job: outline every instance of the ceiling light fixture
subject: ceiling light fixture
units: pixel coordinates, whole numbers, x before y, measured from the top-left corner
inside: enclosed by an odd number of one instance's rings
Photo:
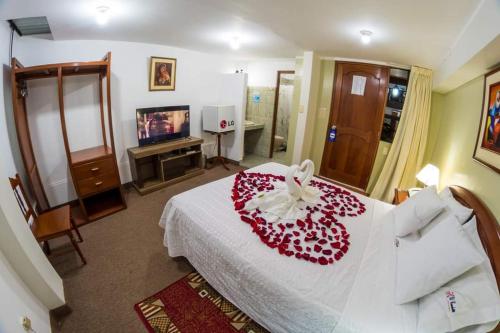
[[[360,31],[361,37],[361,42],[366,45],[367,43],[368,45],[371,41],[371,37],[373,33],[371,31],[367,30],[362,30]]]
[[[231,49],[236,50],[238,50],[240,48],[241,44],[240,39],[236,36],[234,36],[230,41],[230,45]]]
[[[109,19],[109,12],[110,8],[107,6],[101,5],[103,6],[100,6],[96,7],[96,22],[100,25],[105,25],[108,23]]]

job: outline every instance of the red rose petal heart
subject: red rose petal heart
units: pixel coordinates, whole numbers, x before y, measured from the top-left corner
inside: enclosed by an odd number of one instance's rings
[[[250,225],[261,241],[272,249],[278,249],[279,254],[323,265],[328,265],[340,260],[348,250],[351,243],[348,241],[349,235],[344,224],[339,222],[335,216],[348,217],[357,217],[366,211],[365,205],[355,196],[348,191],[322,181],[312,180],[309,184],[323,192],[320,196],[321,201],[314,206],[310,206],[304,203],[305,218],[294,221],[286,221],[268,222],[265,215],[258,208],[250,212],[244,209],[246,202],[256,197],[258,193],[273,191],[277,185],[285,181],[285,177],[271,174],[253,173],[247,173],[242,171],[236,175],[231,194],[234,206],[242,221]],[[329,248],[322,247],[326,245],[329,244]],[[294,180],[300,185],[299,180]]]

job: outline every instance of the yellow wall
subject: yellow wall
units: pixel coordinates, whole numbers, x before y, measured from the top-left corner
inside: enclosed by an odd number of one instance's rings
[[[313,135],[311,149],[309,157],[315,164],[315,173],[319,173],[325,143],[330,111],[334,76],[335,63],[331,60],[321,60],[320,67],[320,83],[318,97],[316,105],[318,109],[316,114],[316,118],[312,129]]]
[[[480,197],[492,211],[500,222],[500,174],[478,163],[472,157],[477,135],[482,107],[483,89],[483,77],[481,76],[444,95],[434,93],[432,97],[432,103],[429,138],[427,153],[428,160],[439,168],[441,172],[440,187],[448,185],[460,185],[470,190]]]
[[[478,195],[489,207],[500,222],[500,175],[472,159],[479,124],[483,93],[483,78],[482,76],[444,95],[436,93],[432,95],[431,115],[429,130],[428,144],[424,161],[435,164],[441,171],[440,187],[452,184],[464,186]],[[320,84],[317,104],[318,108],[314,125],[310,130],[314,132],[311,150],[309,155],[316,165],[316,173],[319,172],[326,136],[332,93],[332,89],[335,65],[333,60],[321,60]],[[367,191],[368,193],[372,190],[387,155],[383,153],[391,145],[381,140]],[[298,88],[294,93],[300,94],[300,79],[294,87]],[[299,59],[297,63],[297,69],[302,65]],[[294,101],[294,107],[298,107],[298,100]],[[290,129],[294,120],[292,116]],[[288,153],[294,150],[288,148]]]
[[[296,60],[294,82],[294,88],[292,102],[292,108],[290,116],[289,125],[288,137],[287,142],[287,148],[285,160],[286,160],[286,164],[290,165],[292,160],[294,148],[295,138],[300,100],[302,78],[303,60],[298,58]]]

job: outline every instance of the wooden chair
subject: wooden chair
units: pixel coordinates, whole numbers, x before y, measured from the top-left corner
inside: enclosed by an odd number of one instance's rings
[[[72,230],[74,230],[78,236],[80,242],[84,242],[70,212],[70,206],[68,205],[46,211],[40,214],[36,214],[29,200],[26,195],[19,176],[17,173],[15,178],[9,178],[12,187],[16,198],[23,214],[30,227],[32,232],[39,243],[45,242],[47,255],[51,253],[47,241],[63,236],[68,236],[72,244],[79,255],[84,265],[87,263],[76,241],[73,236]]]

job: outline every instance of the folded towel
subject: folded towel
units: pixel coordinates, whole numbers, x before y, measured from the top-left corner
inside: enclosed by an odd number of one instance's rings
[[[305,204],[313,205],[317,203],[319,199],[319,190],[309,185],[314,173],[314,163],[310,160],[305,160],[300,166],[296,165],[290,166],[285,177],[285,186],[276,186],[276,189],[272,191],[259,193],[255,198],[247,202],[245,206],[247,210],[253,210],[258,209],[267,214],[267,221],[271,223],[279,221],[280,219],[289,220],[303,219],[306,215]]]

